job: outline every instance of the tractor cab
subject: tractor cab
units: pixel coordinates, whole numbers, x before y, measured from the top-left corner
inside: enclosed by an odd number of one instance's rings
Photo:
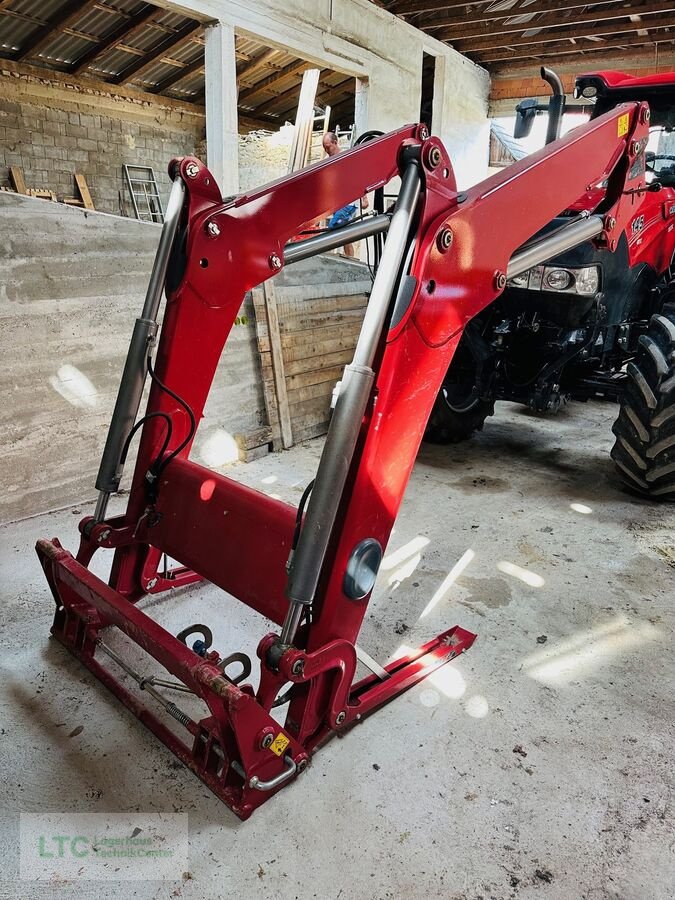
[[[646,154],[647,182],[659,181],[662,186],[675,188],[675,78],[672,73],[660,74],[637,78],[618,72],[610,71],[579,76],[576,80],[574,96],[590,100],[593,104],[591,119],[602,115],[620,103],[632,101],[646,101],[650,108],[650,140]]]
[[[573,95],[575,100],[588,101],[588,105],[581,107],[570,107],[566,104],[560,81],[550,70],[542,69],[542,78],[551,85],[553,94],[548,104],[539,104],[536,99],[523,100],[516,109],[516,124],[513,135],[518,139],[529,135],[536,114],[547,112],[549,117],[546,144],[559,137],[562,118],[565,112],[589,113],[592,120],[622,103],[634,101],[648,103],[650,108],[650,139],[646,154],[646,179],[648,183],[659,182],[662,187],[675,188],[675,76],[671,73],[657,74],[644,77],[633,77],[621,72],[611,71],[584,74],[577,77]]]

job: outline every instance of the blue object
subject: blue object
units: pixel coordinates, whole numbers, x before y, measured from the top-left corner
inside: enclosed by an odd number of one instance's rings
[[[355,204],[350,204],[336,211],[331,217],[328,222],[328,228],[332,229],[343,226],[349,223],[356,212],[357,208]]]
[[[195,653],[202,657],[205,657],[207,649],[206,643],[202,640],[196,640],[193,644],[192,648]]]

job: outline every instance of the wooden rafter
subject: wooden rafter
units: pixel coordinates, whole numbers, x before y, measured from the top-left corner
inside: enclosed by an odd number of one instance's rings
[[[487,4],[487,0],[453,0],[396,0],[387,6],[388,11],[400,15],[408,15],[423,11],[435,11],[443,9],[450,9],[465,8],[469,6],[481,6],[484,8]]]
[[[276,96],[267,102],[259,105],[261,106],[255,111],[257,115],[261,110],[267,113],[271,112],[277,115],[281,115],[288,109],[293,109],[299,99],[300,83]]]
[[[133,78],[141,77],[157,60],[165,55],[166,51],[190,39],[195,33],[203,27],[200,23],[190,20],[175,32],[158,43],[140,58],[128,66],[111,80],[115,84],[127,83]]]
[[[630,51],[632,47],[650,48],[649,53],[654,57],[655,47],[664,44],[675,46],[675,36],[665,38],[657,45],[653,38],[636,34],[612,41],[600,43],[590,43],[582,45],[557,47],[547,44],[540,50],[533,52],[525,49],[514,51],[495,51],[486,62],[491,64],[500,63],[507,66],[510,60],[530,60],[536,67],[536,61],[540,60],[548,66],[554,65],[551,60],[565,60],[569,63],[577,59],[599,59],[611,51],[613,56],[630,55],[625,51]]]
[[[282,68],[275,73],[260,81],[251,87],[239,92],[239,101],[240,103],[261,92],[267,91],[286,78],[298,74],[307,68],[311,67],[311,63],[304,61],[296,61]]]
[[[151,89],[151,93],[162,93],[184,78],[204,68],[204,55],[203,52],[198,55],[196,59],[178,69],[165,78]]]
[[[626,18],[630,15],[644,16],[644,27],[648,28],[654,14],[670,12],[673,16],[671,20],[675,26],[675,0],[660,0],[660,2],[652,2],[629,7],[618,6],[611,10],[580,12],[570,12],[568,16],[561,15],[560,11],[544,14],[527,23],[517,23],[505,21],[498,23],[488,23],[445,29],[436,35],[439,39],[453,42],[466,39],[485,38],[491,39],[503,35],[518,35],[529,29],[553,29],[605,22]],[[640,23],[632,22],[629,28],[634,29],[640,27]],[[522,10],[522,14],[530,14],[529,6]]]
[[[111,31],[100,39],[96,45],[79,57],[71,69],[71,74],[78,74],[85,70],[91,63],[112,47],[136,34],[159,10],[148,4],[132,16],[126,17],[122,23],[113,27]]]
[[[517,8],[505,9],[482,9],[478,7],[472,7],[465,13],[449,15],[435,15],[415,21],[416,26],[432,33],[436,36],[437,31],[446,28],[496,22],[520,15],[558,13],[592,7],[613,5],[611,9],[606,9],[601,12],[595,11],[595,19],[600,20],[615,15],[615,9],[626,9],[623,5],[624,0],[560,0],[535,0],[526,6]],[[632,11],[625,11],[623,15],[630,15]],[[527,27],[527,23],[522,25],[523,31]],[[488,29],[492,32],[492,26]]]
[[[93,0],[71,0],[65,6],[61,8],[42,26],[37,28],[27,39],[23,45],[13,58],[19,62],[29,56],[37,55],[42,48],[52,39],[54,32],[76,20],[83,10],[92,5]]]
[[[653,70],[656,62],[654,46],[638,48],[627,53],[624,48],[616,49],[609,49],[593,53],[592,60],[594,65],[609,63],[621,58],[622,71],[626,68],[647,67]],[[496,78],[523,77],[523,74],[536,75],[540,59],[530,56],[519,60],[504,61],[491,67],[491,74]],[[540,60],[558,71],[566,67],[572,67],[575,75],[579,72],[578,61],[587,57],[578,55],[574,55],[549,58]],[[542,83],[542,96],[549,91]],[[675,43],[670,52],[675,54]]]
[[[275,49],[271,49],[264,52],[258,57],[251,61],[238,72],[238,77],[245,80],[261,68],[263,68],[277,56],[279,51]]]
[[[483,52],[505,47],[516,48],[528,47],[567,40],[594,37],[618,37],[619,33],[633,34],[638,30],[648,29],[652,30],[668,28],[675,28],[675,17],[671,14],[651,18],[637,23],[629,20],[623,21],[602,22],[596,25],[573,27],[565,31],[556,30],[543,30],[531,35],[501,36],[453,41],[453,45],[462,53],[478,54],[482,56]],[[537,28],[536,23],[532,23],[530,29]]]

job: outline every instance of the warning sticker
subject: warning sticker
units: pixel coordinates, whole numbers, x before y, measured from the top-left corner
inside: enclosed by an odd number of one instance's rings
[[[629,114],[624,114],[619,117],[617,121],[618,137],[621,137],[627,134],[629,130]]]
[[[277,756],[281,756],[287,747],[289,745],[290,741],[283,733],[279,733],[276,737],[273,742],[270,746],[270,750],[276,754]]]

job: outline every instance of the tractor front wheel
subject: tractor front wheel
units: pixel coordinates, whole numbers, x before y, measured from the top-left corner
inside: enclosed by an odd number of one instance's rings
[[[640,337],[638,351],[633,361],[628,364],[626,384],[619,415],[612,429],[616,438],[611,454],[621,478],[630,489],[655,500],[675,500],[675,307],[669,304],[661,314],[652,317],[647,333]]]
[[[462,338],[434,404],[425,433],[424,440],[431,443],[444,444],[454,443],[467,439],[474,431],[482,429],[485,419],[494,413],[494,402],[481,399],[477,388],[477,366],[465,334]]]

